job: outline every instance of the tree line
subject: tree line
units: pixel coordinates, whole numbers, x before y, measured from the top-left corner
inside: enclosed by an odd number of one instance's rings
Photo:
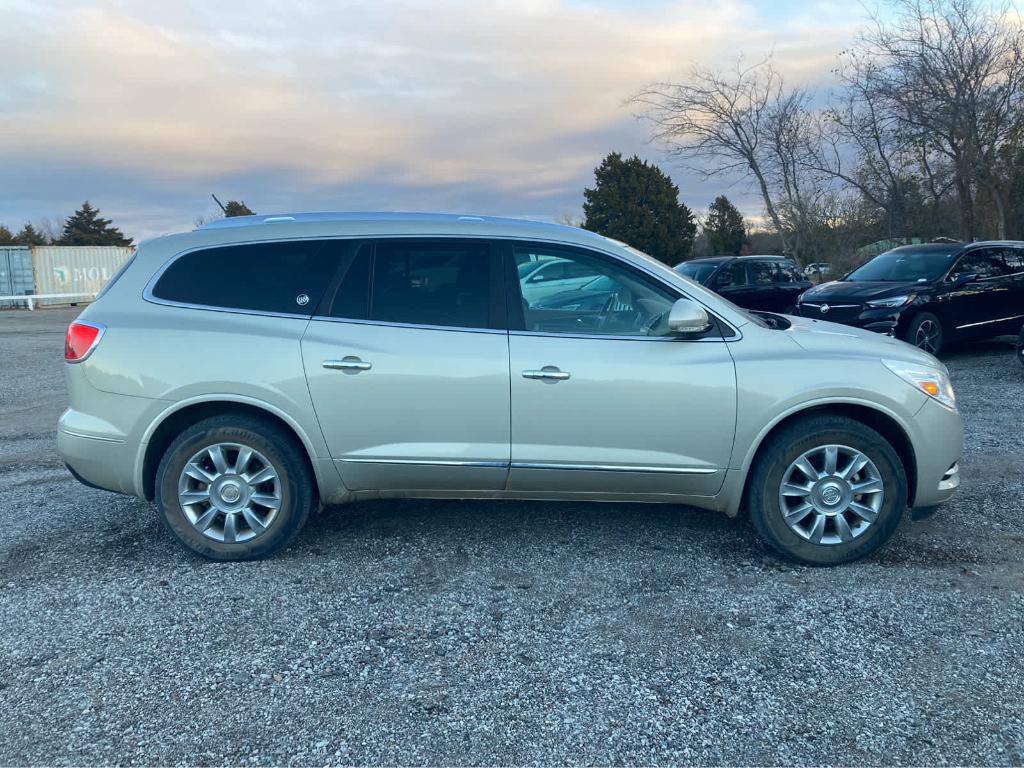
[[[893,0],[888,15],[871,18],[851,48],[839,54],[835,71],[837,85],[828,92],[825,109],[811,90],[786,84],[771,58],[722,70],[696,66],[685,81],[654,84],[634,97],[656,140],[701,178],[743,179],[760,198],[766,219],[785,252],[803,263],[827,259],[873,241],[887,239],[901,242],[946,236],[964,240],[1024,238],[1024,30],[1018,17],[980,0]]]
[[[0,246],[9,245],[38,246],[45,245],[72,245],[127,246],[132,244],[132,238],[128,237],[108,219],[102,217],[98,208],[85,201],[78,209],[65,219],[59,230],[46,224],[37,226],[27,221],[17,233],[0,223]],[[224,217],[253,215],[253,211],[242,201],[231,200],[221,206]]]

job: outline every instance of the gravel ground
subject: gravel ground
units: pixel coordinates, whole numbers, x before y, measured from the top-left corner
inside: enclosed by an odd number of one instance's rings
[[[66,473],[54,451],[55,421],[63,406],[61,334],[73,311],[0,312],[0,764],[622,764],[1021,764],[1024,760],[1024,632],[1022,591],[1024,438],[1020,425],[1024,375],[1004,339],[947,356],[968,426],[963,488],[956,500],[927,521],[907,521],[887,548],[868,561],[836,569],[807,569],[782,561],[758,543],[749,524],[686,508],[641,505],[387,501],[333,509],[313,519],[293,547],[269,562],[217,565],[190,557],[163,531],[154,508],[141,501],[83,488]]]

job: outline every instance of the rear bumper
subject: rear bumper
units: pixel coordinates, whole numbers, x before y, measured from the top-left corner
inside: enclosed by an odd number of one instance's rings
[[[134,453],[125,441],[104,436],[90,435],[73,428],[68,422],[73,422],[73,411],[67,411],[61,419],[57,433],[57,449],[72,475],[88,486],[120,493],[134,494],[133,479]]]

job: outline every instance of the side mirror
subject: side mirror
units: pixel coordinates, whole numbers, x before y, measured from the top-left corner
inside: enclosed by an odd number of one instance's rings
[[[954,289],[976,281],[980,278],[977,273],[970,272],[968,273],[961,273],[956,276],[953,283]]]
[[[687,298],[681,298],[676,301],[671,308],[668,320],[668,332],[677,335],[693,335],[703,333],[711,328],[712,324],[708,314],[702,306]]]

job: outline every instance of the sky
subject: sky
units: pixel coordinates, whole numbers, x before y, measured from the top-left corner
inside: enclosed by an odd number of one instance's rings
[[[826,88],[838,52],[853,39],[867,13],[858,3],[785,0],[509,0],[384,0],[352,1],[175,0],[170,2],[0,0],[0,222],[15,230],[27,220],[59,222],[86,198],[136,239],[191,228],[197,218],[217,211],[209,195],[246,201],[258,213],[324,210],[422,210],[504,215],[548,220],[581,213],[583,188],[592,184],[594,168],[609,151],[635,154],[657,163],[678,183],[683,201],[700,214],[717,194],[726,193],[753,217],[761,212],[756,198],[746,187],[698,178],[655,143],[628,98],[651,82],[684,79],[692,65],[729,66],[741,55],[755,61],[770,52],[789,82]]]

